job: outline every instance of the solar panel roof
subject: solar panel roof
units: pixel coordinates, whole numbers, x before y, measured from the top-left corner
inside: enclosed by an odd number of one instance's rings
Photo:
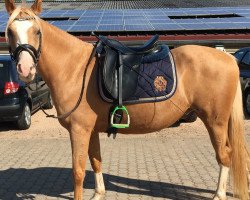
[[[123,9],[111,10],[107,9],[89,10],[47,10],[43,11],[40,17],[52,24],[64,30],[72,33],[75,32],[89,32],[93,31],[100,32],[111,32],[160,31],[174,31],[191,30],[195,31],[204,30],[228,30],[249,29],[250,21],[250,7],[232,7],[208,8],[178,8],[171,9],[167,8],[155,9]],[[0,11],[0,32],[4,32],[8,16],[5,11]]]

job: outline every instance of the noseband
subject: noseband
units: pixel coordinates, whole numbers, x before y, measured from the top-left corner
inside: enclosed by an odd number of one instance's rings
[[[35,64],[36,65],[37,65],[41,52],[41,45],[42,35],[40,31],[39,36],[39,45],[38,49],[29,44],[16,44],[19,46],[12,52],[10,45],[9,48],[9,52],[12,59],[13,60],[14,60],[17,64],[19,60],[19,56],[22,51],[27,51],[31,56],[32,57]],[[34,19],[36,18],[18,18],[14,20],[23,21]]]

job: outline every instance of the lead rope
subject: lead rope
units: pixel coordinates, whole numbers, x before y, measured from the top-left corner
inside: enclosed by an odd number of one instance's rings
[[[82,99],[82,98],[84,91],[85,86],[85,82],[87,71],[89,65],[96,53],[96,45],[94,45],[94,47],[92,51],[91,55],[86,66],[83,77],[82,86],[81,90],[80,95],[76,104],[72,110],[68,112],[58,116],[48,114],[43,108],[41,105],[41,103],[39,100],[39,106],[40,108],[46,116],[47,117],[53,118],[55,119],[59,119],[66,118],[74,112],[78,107]]]

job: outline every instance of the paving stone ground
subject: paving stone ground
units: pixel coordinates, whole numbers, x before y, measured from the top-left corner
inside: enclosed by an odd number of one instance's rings
[[[129,136],[126,138],[118,138],[114,140],[110,138],[102,137],[101,142],[103,161],[103,170],[107,193],[105,199],[174,199],[203,199],[201,200],[211,199],[215,190],[219,169],[214,157],[214,152],[210,143],[208,136],[204,135],[187,136],[179,134],[166,137],[160,137],[134,138]],[[62,138],[58,139],[1,139],[0,144],[0,199],[6,200],[15,199],[71,199],[73,195],[72,190],[73,190],[71,173],[71,156],[70,143],[67,138]],[[85,190],[85,199],[90,199],[94,191],[94,183],[93,174],[89,162],[87,165],[87,173],[84,186]]]
[[[103,172],[107,192],[105,198],[109,200],[160,200],[164,199],[191,200],[206,200],[211,199],[216,189],[219,170],[208,134],[205,133],[205,129],[200,120],[192,124],[183,124],[178,127],[167,129],[151,134],[136,136],[126,136],[118,135],[116,139],[108,138],[105,133],[101,133],[101,146],[103,162]],[[62,129],[57,121],[50,121],[39,113],[34,115],[32,127],[27,131],[23,131],[11,130],[11,127],[0,124],[0,168],[0,199],[5,200],[19,199],[23,200],[28,199],[48,200],[57,199],[72,199],[73,195],[73,188],[71,172],[71,151],[69,138],[66,131]],[[94,192],[94,176],[90,165],[88,161],[86,169],[86,176],[84,184],[84,199],[90,199]],[[246,120],[247,143],[250,144],[250,122]],[[228,183],[229,189],[229,196],[232,196],[231,191],[231,178]],[[229,200],[234,198],[229,197]]]

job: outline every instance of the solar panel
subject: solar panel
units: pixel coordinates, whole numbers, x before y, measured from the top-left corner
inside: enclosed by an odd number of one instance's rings
[[[187,14],[183,11],[165,11],[164,13],[168,16],[186,16]]]
[[[250,29],[250,22],[248,23],[244,23],[243,26],[244,26],[248,29]]]
[[[247,14],[240,14],[243,16],[247,18],[250,18],[250,12]]]
[[[101,16],[81,16],[79,19],[79,21],[86,20],[91,20],[89,21],[93,20],[91,21],[95,20],[99,20],[103,17]]]
[[[104,10],[104,13],[111,14],[121,14],[124,12],[121,10],[115,10],[109,9],[111,10]]]
[[[200,23],[200,21],[196,19],[175,19],[172,21],[174,21],[179,24],[180,24],[187,23],[185,24],[190,23],[188,24]]]
[[[212,10],[207,12],[210,12],[208,13],[212,15],[225,14],[232,14],[232,12],[225,10]]]
[[[71,14],[72,13],[77,13],[82,14],[88,11],[86,10],[66,10],[66,12]]]
[[[3,26],[1,24],[0,28],[0,32],[5,32],[6,26],[7,25]]]
[[[144,25],[150,24],[148,23],[150,22],[145,19],[137,19],[135,20],[124,20],[124,24],[127,25],[139,25],[144,24],[142,25],[146,24]]]
[[[80,18],[82,15],[82,13],[64,13],[66,14],[62,14],[61,16],[66,17],[76,17]]]
[[[149,22],[152,24],[162,24],[169,23],[167,24],[173,23],[177,23],[173,20],[167,19],[149,19]]]
[[[138,20],[145,19],[145,16],[124,16],[124,20]]]
[[[41,16],[44,18],[49,18],[56,17],[54,18],[59,17],[60,17],[64,14],[52,13],[45,13],[45,14]]]
[[[221,7],[219,8],[173,8],[151,9],[134,9],[114,10],[110,9],[104,10],[105,9],[95,10],[44,10],[40,16],[46,20],[46,18],[53,18],[48,22],[62,29],[70,32],[99,31],[146,31],[185,30],[203,30],[212,29],[216,30],[237,29],[250,29],[250,7]],[[9,16],[6,11],[0,11],[0,31],[4,33],[6,24]],[[233,17],[223,18],[223,16],[219,18],[192,18],[193,16],[206,15],[213,17],[217,15],[229,14],[233,15],[234,13],[244,17]],[[169,16],[183,16],[188,19],[170,19]]]
[[[99,23],[99,22],[98,18],[97,20],[95,19],[91,20],[85,19],[84,20],[80,20],[79,22],[79,20],[75,22],[75,25],[79,26],[82,25],[94,25],[95,23],[95,25]]]
[[[62,14],[68,11],[66,10],[48,10],[47,13],[60,14]]]
[[[118,20],[123,20],[123,16],[102,16],[101,19],[104,20],[109,20],[113,19]]]
[[[77,26],[76,25],[72,26],[69,30],[71,32],[76,32],[91,31],[95,31],[97,27],[96,25],[91,25]]]
[[[0,22],[2,22],[7,23],[8,19],[0,18]]]
[[[160,10],[153,9],[151,10],[143,11],[143,13],[147,16],[156,16],[159,15],[157,16],[161,15],[164,16],[166,14],[164,12],[159,9]]]
[[[100,17],[104,14],[101,12],[94,12],[92,13],[86,12],[82,14],[81,17]]]
[[[126,25],[125,23],[125,30],[128,31],[150,31],[154,30],[153,26],[149,25],[151,24],[147,24],[139,25],[140,24],[136,25]]]
[[[65,31],[71,30],[69,29],[73,26],[65,25],[54,25],[56,26],[60,29],[64,30]]]
[[[191,9],[189,10],[185,10],[185,13],[188,15],[204,15],[209,14],[209,12],[204,10],[197,10]]]
[[[68,26],[73,25],[77,22],[74,20],[63,20],[59,21],[54,21],[52,24],[56,26],[61,26],[59,25]]]
[[[244,17],[237,17],[233,18],[229,18],[231,19],[228,21],[233,22],[249,22],[249,19]]]
[[[123,31],[124,29],[123,25],[99,25],[97,29],[97,31]]]
[[[226,29],[235,29],[244,28],[244,26],[238,23],[207,23],[207,25],[211,27],[211,29],[223,30]]]
[[[153,20],[162,19],[160,20],[165,19],[171,20],[170,19],[168,16],[165,15],[163,16],[154,16],[150,15],[152,16],[146,15],[146,18],[150,20],[153,19]]]
[[[186,30],[208,30],[212,28],[209,26],[209,25],[201,23],[197,24],[180,24],[181,28],[182,27]]]
[[[123,20],[122,19],[118,19],[114,18],[114,19],[103,20],[103,18],[100,22],[100,24],[105,25],[109,24],[114,25],[119,25],[123,24]]]
[[[105,11],[101,10],[85,10],[85,14],[92,14],[103,13]]]
[[[159,31],[170,30],[183,30],[184,28],[177,24],[153,24],[154,29]]]
[[[126,16],[139,16],[143,15],[143,10],[139,9],[135,10],[130,9],[132,10],[123,10],[123,15]]]
[[[238,9],[234,11],[236,12],[234,13],[239,14],[249,14],[250,13],[250,9]]]
[[[230,21],[230,19],[224,18],[202,18],[204,19],[199,19],[200,22],[205,23],[229,23]]]

